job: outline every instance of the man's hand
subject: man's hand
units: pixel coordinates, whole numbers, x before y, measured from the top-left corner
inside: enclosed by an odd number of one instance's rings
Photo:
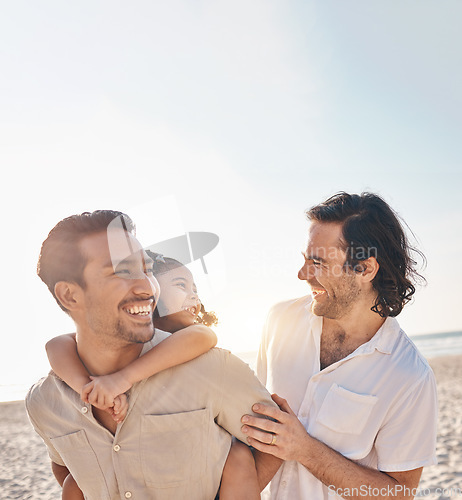
[[[423,467],[406,471],[384,473],[355,463],[308,434],[286,401],[276,395],[272,395],[273,400],[280,406],[279,410],[260,404],[254,405],[253,411],[274,418],[276,422],[245,414],[241,421],[246,424],[242,429],[248,436],[249,444],[260,451],[285,460],[293,460],[298,462],[309,470],[313,475],[327,486],[332,485],[339,491],[347,488],[358,491],[365,486],[371,491],[377,490],[384,491],[392,490],[394,494],[381,496],[379,498],[409,499],[413,497],[411,492],[418,486]],[[378,496],[364,496],[351,495],[351,500],[358,500],[376,499]]]
[[[276,422],[270,420],[249,415],[244,415],[241,420],[245,424],[241,430],[248,435],[248,440],[249,444],[259,451],[273,455],[283,460],[287,460],[300,461],[304,451],[309,444],[309,436],[301,423],[285,399],[281,398],[277,395],[273,393],[272,398],[281,409],[274,408],[263,404],[257,404],[252,407],[254,412],[273,418]]]

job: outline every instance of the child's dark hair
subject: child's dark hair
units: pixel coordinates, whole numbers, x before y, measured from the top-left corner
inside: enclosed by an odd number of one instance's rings
[[[147,255],[153,260],[153,267],[154,275],[157,276],[179,267],[185,267],[182,263],[177,260],[149,250],[146,250]],[[218,324],[218,319],[214,311],[207,312],[202,302],[200,312],[196,319],[196,323],[202,324],[209,327]],[[154,317],[160,317],[156,306],[154,313]]]

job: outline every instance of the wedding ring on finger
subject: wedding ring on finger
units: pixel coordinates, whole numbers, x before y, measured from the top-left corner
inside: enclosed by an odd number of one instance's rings
[[[275,445],[276,443],[276,438],[277,438],[276,434],[273,433],[272,435],[272,439],[270,443],[270,445]]]

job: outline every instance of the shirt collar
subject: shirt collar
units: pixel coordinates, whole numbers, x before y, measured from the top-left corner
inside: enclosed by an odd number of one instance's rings
[[[385,354],[391,354],[400,333],[400,327],[398,321],[393,317],[387,317],[382,325],[372,338],[367,342],[358,348],[363,353],[370,352],[377,350]],[[310,314],[309,321],[312,331],[317,333],[320,337],[322,329],[322,318],[311,313],[311,307],[312,297],[308,296],[304,298],[305,302],[304,307]]]
[[[371,348],[376,349],[381,352],[385,354],[391,354],[396,343],[400,331],[400,327],[397,320],[393,317],[387,317],[384,323],[376,333],[366,345],[369,344]]]

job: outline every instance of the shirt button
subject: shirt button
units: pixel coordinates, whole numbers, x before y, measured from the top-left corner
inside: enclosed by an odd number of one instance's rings
[[[114,446],[113,449],[115,452],[121,451],[119,450],[121,449],[120,444],[119,446],[118,444]]]
[[[82,413],[85,414],[88,412],[88,408],[86,407],[82,407],[81,410]]]
[[[130,498],[132,497],[132,493],[129,491],[127,491],[124,496],[126,497],[124,498]]]
[[[286,481],[282,481],[281,484],[282,487],[285,488],[287,484],[287,482]]]

